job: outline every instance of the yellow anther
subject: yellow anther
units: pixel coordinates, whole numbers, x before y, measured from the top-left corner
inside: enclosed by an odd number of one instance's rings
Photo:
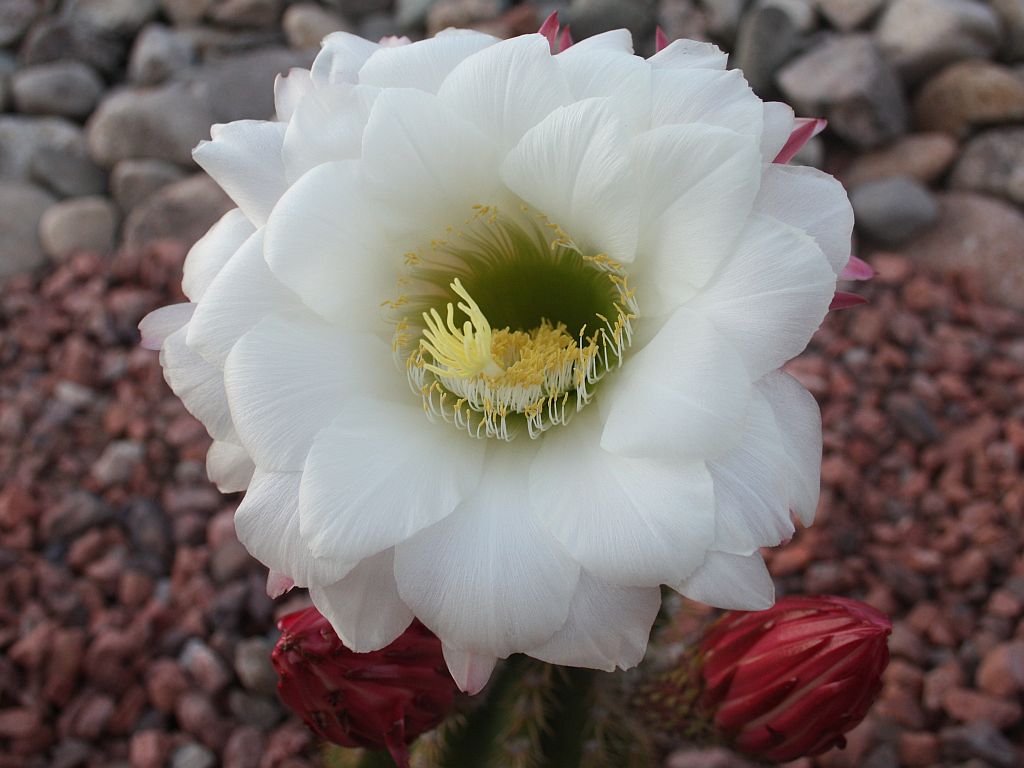
[[[443,377],[465,379],[481,374],[492,377],[501,375],[503,370],[494,359],[491,352],[492,340],[492,329],[484,314],[457,277],[449,287],[464,300],[456,305],[469,318],[460,328],[455,324],[453,303],[448,303],[446,322],[435,309],[422,313],[426,326],[423,332],[424,338],[420,343],[421,349],[432,357],[434,364],[424,364],[425,369]]]

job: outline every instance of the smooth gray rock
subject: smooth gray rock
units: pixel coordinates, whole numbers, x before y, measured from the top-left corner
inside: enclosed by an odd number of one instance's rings
[[[158,84],[170,78],[192,64],[196,59],[196,47],[194,42],[189,36],[160,24],[154,23],[146,26],[136,38],[129,57],[128,70],[128,77],[131,82],[141,85],[151,85]]]
[[[105,76],[114,77],[119,76],[126,51],[126,40],[116,33],[74,20],[66,15],[43,17],[31,27],[19,51],[20,63],[25,66],[69,59],[80,61],[90,66]]]
[[[185,177],[185,172],[178,166],[161,160],[145,159],[128,159],[117,162],[110,175],[110,184],[113,197],[123,211],[127,213],[144,202],[160,189]]]
[[[85,139],[81,128],[63,118],[53,117],[33,117],[17,115],[2,115],[0,119],[0,180],[27,180],[31,178],[31,170],[34,156],[43,148],[54,148],[85,152]]]
[[[783,7],[760,5],[747,12],[741,23],[732,64],[743,72],[744,76],[754,91],[763,98],[770,96],[774,89],[774,81],[777,70],[799,51],[803,37],[797,26],[796,21]]]
[[[104,83],[92,68],[78,61],[66,60],[26,67],[16,72],[12,79],[12,91],[15,106],[19,112],[30,114],[56,115],[77,119],[85,118],[92,112],[104,89]]]
[[[859,148],[875,147],[904,134],[907,122],[907,109],[901,83],[870,37],[863,34],[855,34],[830,39],[785,66],[778,74],[777,82],[782,92],[800,115],[827,117],[834,132]]]
[[[201,21],[208,11],[213,5],[216,0],[161,0],[161,7],[166,16],[176,25],[182,26],[193,25]]]
[[[262,637],[244,639],[236,646],[234,664],[235,671],[245,688],[254,692],[271,695],[276,691],[277,675],[271,662],[271,653],[274,644]]]
[[[16,65],[14,57],[6,52],[0,51],[0,112],[5,111],[10,100],[12,77],[16,69]]]
[[[939,211],[938,204],[927,188],[915,180],[905,177],[892,177],[886,179],[865,183],[853,189],[850,196],[858,229],[867,236],[885,246],[898,246],[911,241],[936,221]]]
[[[113,248],[119,218],[117,209],[107,198],[95,196],[69,199],[55,204],[44,213],[40,221],[39,236],[44,252],[53,259],[60,261],[79,251],[86,251],[105,255]]]
[[[224,26],[242,28],[271,28],[279,22],[283,7],[283,0],[222,0],[215,4],[210,14],[213,21]]]
[[[67,146],[42,146],[31,157],[29,169],[30,177],[60,197],[76,197],[103,194],[107,186],[107,173],[95,164],[89,156],[84,141]]]
[[[395,0],[324,0],[325,5],[339,12],[344,18],[355,21],[359,21],[368,16],[375,14],[385,13],[391,10]]]
[[[206,89],[200,84],[173,83],[156,89],[124,89],[108,94],[85,126],[90,153],[100,166],[111,167],[118,161],[131,158],[156,158],[184,165],[191,165],[191,149],[201,140],[209,137],[209,128],[216,120],[208,103]]]
[[[42,10],[39,3],[34,0],[4,0],[0,5],[0,46],[12,46],[20,40],[31,24],[40,14]]]
[[[220,217],[234,206],[225,193],[205,174],[200,173],[167,185],[153,194],[143,203],[132,210],[125,223],[123,234],[124,245],[130,248],[141,247],[150,242],[161,240],[174,240],[188,247],[195,243]]]
[[[399,27],[405,29],[413,27],[420,27],[425,24],[426,16],[429,10],[438,0],[397,0],[395,16]]]
[[[863,26],[877,14],[886,3],[886,0],[814,0],[814,3],[823,17],[836,29],[846,32],[852,31]]]
[[[953,171],[949,185],[956,189],[993,194],[1019,204],[1024,204],[1024,128],[1001,128],[987,131],[972,138],[963,149]]]
[[[155,17],[159,10],[159,0],[71,0],[65,3],[64,13],[71,19],[78,23],[88,25],[120,35],[133,35],[149,21]]]
[[[654,34],[656,6],[655,0],[573,0],[569,8],[560,15],[562,23],[570,25],[577,39],[583,39],[605,31],[621,28],[629,29],[636,40],[645,40]]]
[[[895,0],[883,13],[876,30],[877,39],[882,49],[903,76],[911,82],[917,82],[946,65],[963,59],[992,57],[1001,41],[1002,31],[999,15],[990,7],[974,0]]]
[[[286,40],[291,47],[300,50],[311,49],[318,50],[322,39],[332,32],[350,29],[348,23],[337,14],[332,13],[316,3],[304,2],[289,7],[284,13],[282,25]]]
[[[170,764],[171,768],[213,768],[217,762],[216,756],[211,750],[197,743],[193,742],[177,748],[172,754]]]
[[[33,185],[20,182],[0,182],[0,278],[30,271],[45,262],[46,257],[38,237],[39,222],[46,210],[57,201],[50,194]]]

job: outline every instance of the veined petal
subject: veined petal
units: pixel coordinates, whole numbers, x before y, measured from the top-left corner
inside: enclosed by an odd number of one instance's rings
[[[305,96],[295,109],[284,136],[282,155],[288,180],[293,183],[309,170],[323,163],[339,160],[356,159],[360,156],[364,129],[372,106],[380,89],[348,83],[339,83],[315,89]]]
[[[222,493],[230,493],[243,491],[248,487],[256,467],[243,447],[235,443],[223,441],[215,441],[208,450],[206,464],[208,477]]]
[[[322,49],[315,59],[311,68],[312,81],[316,87],[344,82],[353,83],[358,82],[358,72],[366,61],[380,46],[356,35],[347,32],[339,31],[327,35],[322,42]]]
[[[185,260],[183,270],[182,289],[186,296],[194,302],[198,302],[221,269],[238,249],[255,231],[255,227],[240,209],[236,208],[229,211],[214,224],[209,231],[192,246]]]
[[[631,142],[632,160],[641,191],[640,252],[644,257],[637,264],[637,279],[643,282],[645,313],[661,314],[678,306],[708,281],[719,267],[731,254],[757,194],[761,170],[756,142],[749,137],[723,128],[695,124],[666,126],[641,134]]]
[[[300,516],[303,534],[316,554],[342,553],[345,560],[359,560],[390,548],[445,517],[475,489],[482,468],[485,443],[441,424],[433,424],[425,419],[421,405],[363,399],[350,402],[336,419],[317,436],[306,460],[300,496]],[[413,399],[403,385],[397,395]]]
[[[676,588],[680,593],[693,600],[717,607],[732,610],[763,610],[774,605],[774,584],[761,555],[756,552],[747,556],[716,552],[709,552],[704,565],[692,576]]]
[[[746,418],[751,388],[743,360],[727,339],[700,315],[683,308],[676,311],[649,344],[637,353],[621,371],[607,380],[606,418],[600,446],[613,454],[638,458],[648,457],[679,462],[695,462],[721,455],[731,447],[741,434]]]
[[[708,462],[708,468],[714,481],[715,515],[714,549],[747,556],[763,546],[774,546],[793,535],[794,528],[790,516],[788,482],[790,465],[771,407],[762,393],[755,388],[744,432],[734,448],[722,456]]]
[[[473,30],[451,29],[430,38],[404,46],[380,48],[369,57],[359,72],[359,83],[385,88],[393,87],[414,88],[435,94],[442,82],[458,64],[469,56],[499,42],[499,38]]]
[[[762,214],[754,214],[748,221],[734,253],[704,289],[686,306],[710,320],[742,356],[752,381],[777,368],[801,352],[823,320],[834,292],[836,276],[818,246],[810,236],[791,226]]]
[[[531,514],[521,488],[533,451],[508,444],[492,448],[476,491],[449,516],[396,547],[395,567],[400,595],[415,615],[450,647],[486,656],[502,657],[544,643],[565,623],[579,574],[579,567]]]
[[[703,462],[685,464],[670,458],[626,458],[608,453],[600,445],[602,423],[594,408],[578,414],[569,428],[550,431],[543,440],[529,474],[529,497],[536,515],[581,566],[599,579],[616,585],[644,587],[680,583],[700,566],[715,537],[715,496],[711,477]]]
[[[265,263],[263,255],[264,232],[261,228],[233,256],[213,281],[199,303],[188,329],[187,344],[210,362],[222,368],[232,348],[239,338],[265,316],[281,311],[302,306],[298,298],[275,278]]]
[[[460,63],[442,83],[438,95],[458,114],[464,116],[490,137],[494,137],[499,147],[506,150],[515,146],[526,132],[558,107],[567,104],[572,100],[564,77],[550,52],[548,42],[538,33],[503,41],[469,57]]]
[[[225,363],[224,382],[241,443],[261,468],[281,471],[301,469],[316,434],[336,417],[350,398],[369,394],[401,376],[395,369],[389,344],[382,339],[365,334],[351,333],[306,314],[288,313],[269,316],[262,320],[236,343]]]
[[[450,673],[461,691],[471,695],[478,693],[484,688],[488,681],[498,660],[496,656],[457,649],[442,643],[442,652]]]
[[[298,104],[314,88],[310,71],[302,68],[292,68],[287,73],[277,75],[274,82],[275,113],[278,120],[287,123],[291,118]]]
[[[648,59],[652,67],[670,69],[701,69],[726,70],[728,55],[715,45],[711,43],[687,39],[677,39]]]
[[[332,584],[343,578],[357,564],[343,562],[336,559],[316,557],[301,538],[299,528],[298,496],[301,472],[269,472],[256,469],[246,494],[236,511],[234,519],[236,533],[240,541],[251,554],[272,570],[287,575],[297,587]]]
[[[225,392],[224,376],[220,369],[208,362],[196,352],[188,347],[186,340],[188,324],[167,337],[161,349],[160,360],[165,380],[190,413],[201,422],[215,440],[237,441],[236,435]]]
[[[616,668],[627,670],[639,664],[645,653],[651,628],[661,605],[661,593],[658,587],[638,588],[617,586],[605,583],[583,570],[570,606],[569,616],[564,626],[549,640],[539,647],[527,651],[528,655],[553,664],[579,666],[613,672]]]
[[[628,29],[617,29],[600,33],[576,42],[570,47],[560,52],[557,57],[570,58],[594,51],[600,51],[633,54],[634,49],[632,36]]]
[[[202,141],[193,151],[193,158],[224,190],[256,227],[262,226],[276,203],[287,187],[282,158],[282,148],[286,127],[285,123],[251,120],[243,120],[212,127],[211,131],[212,141]]]
[[[613,52],[606,50],[586,49],[571,55],[557,55],[555,60],[564,74],[574,101],[602,97],[608,97],[608,108],[614,112],[628,134],[632,135],[648,128],[651,103],[651,65],[643,59],[626,52]]]
[[[787,143],[794,127],[795,115],[791,106],[781,102],[764,102],[763,107],[764,128],[761,143],[762,158],[765,163],[772,163],[777,158],[780,152]]]
[[[394,552],[389,549],[362,561],[342,579],[328,586],[310,586],[310,597],[317,608],[329,621],[346,647],[358,653],[372,652],[384,648],[401,635],[413,620],[413,614],[398,595],[394,572]]]
[[[828,260],[835,274],[839,274],[848,262],[851,251],[854,214],[846,192],[841,183],[831,176],[814,168],[800,166],[772,165],[765,170],[755,210],[770,216],[805,232],[815,240]]]
[[[652,127],[677,124],[702,123],[726,128],[754,138],[759,142],[763,131],[763,104],[752,91],[738,70],[723,71],[710,69],[675,69],[655,68],[652,74]]]
[[[156,351],[160,349],[168,336],[177,331],[190,321],[197,306],[193,303],[186,302],[161,307],[147,314],[139,323],[142,348]]]
[[[356,161],[338,161],[320,165],[309,172],[291,187],[281,199],[265,229],[263,256],[272,274],[298,296],[304,304],[321,316],[355,330],[375,328],[381,323],[381,305],[396,292],[395,273],[389,268],[400,262],[401,253],[388,254],[377,231],[374,213],[362,190]]]
[[[780,371],[768,374],[756,383],[756,389],[763,394],[772,410],[780,435],[781,445],[788,460],[785,470],[785,484],[789,494],[789,505],[805,527],[811,525],[817,508],[820,491],[820,473],[822,453],[822,431],[820,410],[814,397],[792,377]]]
[[[630,262],[634,258],[638,233],[638,217],[635,207],[635,185],[624,149],[625,135],[620,123],[608,106],[606,99],[590,99],[556,110],[527,133],[502,164],[501,176],[509,188],[563,229],[587,253],[605,253],[618,262]]]
[[[444,236],[446,226],[458,226],[473,216],[473,206],[491,203],[499,187],[497,154],[491,139],[433,95],[411,89],[387,89],[377,100],[371,113],[364,137],[362,167],[370,197],[380,212],[381,225],[408,243],[410,248],[429,244],[432,239]]]

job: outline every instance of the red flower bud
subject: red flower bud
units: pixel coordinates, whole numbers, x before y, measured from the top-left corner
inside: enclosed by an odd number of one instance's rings
[[[702,705],[712,714],[715,730],[738,750],[762,760],[782,762],[823,753],[833,747],[846,745],[843,735],[863,720],[881,687],[881,676],[889,660],[887,641],[892,623],[883,613],[855,600],[827,596],[823,597],[791,597],[780,600],[772,609],[756,613],[730,612],[713,626],[700,644],[704,656]]]
[[[452,710],[456,688],[443,659],[440,641],[417,620],[387,648],[368,653],[355,653],[345,647],[327,620],[313,606],[284,616],[277,624],[282,634],[272,654],[272,661],[279,675],[278,690],[281,698],[318,735],[331,742],[348,747],[387,748],[399,766],[408,764],[408,744],[421,734],[436,727]]]

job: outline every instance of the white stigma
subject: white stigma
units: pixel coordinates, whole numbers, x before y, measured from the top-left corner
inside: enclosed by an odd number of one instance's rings
[[[481,375],[493,377],[499,376],[504,372],[492,356],[493,335],[491,327],[483,313],[457,277],[449,286],[463,301],[456,306],[469,318],[459,329],[454,320],[454,305],[448,302],[446,323],[435,308],[422,314],[426,327],[423,332],[424,339],[420,343],[421,349],[432,357],[434,364],[424,364],[426,369],[437,375],[450,378],[465,379]]]

